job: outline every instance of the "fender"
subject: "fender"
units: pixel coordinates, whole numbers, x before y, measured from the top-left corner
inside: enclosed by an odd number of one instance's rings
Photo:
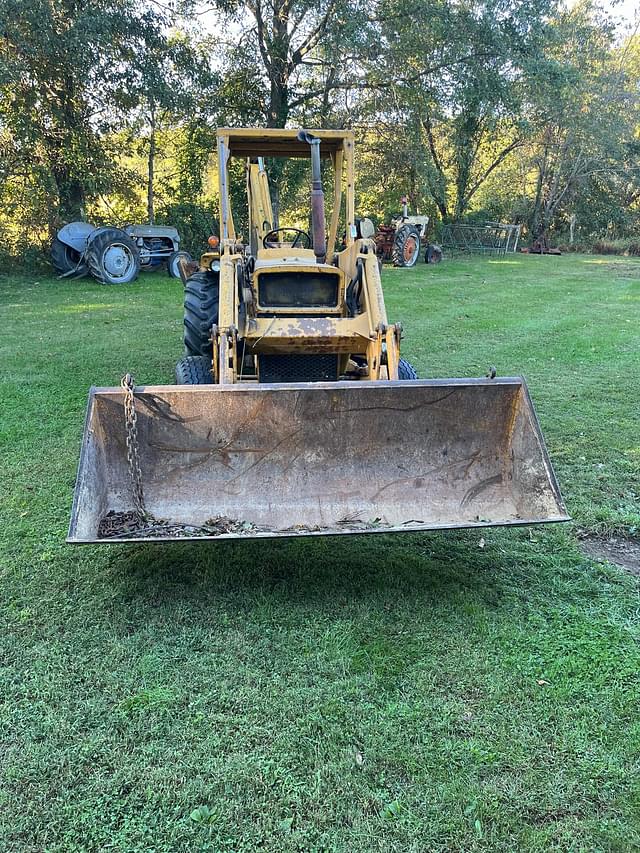
[[[69,246],[81,254],[85,252],[88,244],[95,231],[97,230],[95,226],[89,223],[79,221],[68,224],[58,231],[57,238],[63,243]]]

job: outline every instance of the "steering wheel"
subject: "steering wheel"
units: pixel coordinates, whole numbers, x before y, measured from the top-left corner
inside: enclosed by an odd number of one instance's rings
[[[269,231],[263,238],[263,244],[264,248],[278,248],[280,243],[290,241],[283,241],[277,235],[284,234],[296,235],[290,243],[291,248],[299,247],[300,241],[304,240],[305,244],[300,248],[311,248],[312,242],[310,235],[306,232],[300,229],[291,227],[284,227]]]

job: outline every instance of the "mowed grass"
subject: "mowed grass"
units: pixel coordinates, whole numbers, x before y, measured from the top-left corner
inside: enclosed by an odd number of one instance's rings
[[[404,353],[424,376],[477,376],[494,364],[500,375],[526,374],[574,525],[548,528],[293,541],[80,547],[64,545],[88,386],[114,384],[130,369],[139,383],[170,382],[181,350],[181,288],[163,275],[146,276],[133,286],[117,288],[31,276],[1,278],[2,433],[0,694],[1,712],[0,849],[10,851],[397,851],[632,850],[640,848],[640,766],[638,578],[582,556],[576,534],[581,530],[637,537],[640,529],[640,263],[628,259],[522,257],[457,261],[384,274],[389,317],[405,324]]]

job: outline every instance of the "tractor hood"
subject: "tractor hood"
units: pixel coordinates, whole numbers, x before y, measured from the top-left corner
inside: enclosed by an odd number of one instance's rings
[[[130,236],[135,238],[139,237],[146,238],[166,238],[171,240],[175,243],[179,243],[180,239],[177,229],[166,226],[138,225],[130,225],[123,230]]]

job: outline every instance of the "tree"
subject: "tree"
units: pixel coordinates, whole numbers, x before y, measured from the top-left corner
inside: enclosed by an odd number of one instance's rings
[[[229,21],[233,20],[240,36],[231,43],[217,43],[225,49],[231,68],[243,67],[247,70],[244,77],[260,83],[259,104],[266,127],[285,127],[292,113],[324,95],[327,87],[321,85],[319,70],[323,64],[315,55],[325,40],[331,40],[334,49],[333,62],[337,64],[342,43],[348,41],[353,28],[349,23],[357,13],[356,0],[248,0],[244,2],[220,0],[212,6]],[[249,102],[256,104],[256,92],[246,91]],[[310,69],[313,69],[314,86],[308,86]],[[339,83],[334,74],[329,84],[331,88]]]
[[[153,56],[165,55],[170,48],[166,34],[167,18],[157,7],[141,6],[132,0],[0,0],[0,19],[4,22],[0,37],[0,121],[13,141],[18,159],[41,171],[41,181],[48,185],[49,227],[54,231],[58,222],[81,217],[88,199],[106,191],[120,180],[113,131],[122,126],[125,114],[140,96],[140,85],[149,85],[148,71]]]
[[[442,219],[460,219],[466,212],[479,188],[526,139],[527,122],[521,110],[527,80],[539,56],[546,32],[545,20],[553,6],[553,0],[532,0],[526,4],[509,0],[505,3],[483,0],[472,5],[428,3],[412,9],[410,14],[391,15],[381,19],[385,66],[397,69],[386,93],[385,113],[408,131],[419,124],[424,158],[423,175]]]
[[[132,128],[136,134],[142,134],[141,147],[146,155],[146,195],[147,217],[150,224],[155,222],[156,170],[156,159],[158,155],[158,133],[181,124],[186,126],[186,149],[182,149],[182,167],[178,186],[183,201],[185,191],[194,194],[200,191],[206,158],[201,144],[203,137],[210,143],[211,135],[207,131],[203,108],[212,97],[219,82],[219,76],[211,71],[207,57],[180,32],[167,37],[161,33],[150,33],[140,53],[131,61],[129,92]]]
[[[613,50],[614,31],[610,22],[587,0],[558,15],[551,28],[546,47],[546,60],[531,92],[530,108],[535,134],[530,156],[535,178],[534,196],[528,225],[532,234],[545,233],[564,211],[569,212],[579,192],[595,186],[605,180],[610,186],[629,173],[629,154],[638,150],[634,135],[637,118],[637,95],[628,84],[625,72]]]
[[[309,113],[329,115],[328,95],[345,84],[350,62],[343,57],[352,50],[358,39],[357,33],[368,27],[364,4],[360,9],[360,0],[216,0],[210,8],[223,17],[221,32],[235,30],[239,35],[231,41],[216,38],[213,46],[223,54],[224,79],[220,94],[235,93],[235,105],[221,98],[220,117],[232,113],[238,122],[258,122],[272,128],[284,127],[292,120],[302,125]],[[298,184],[302,173],[294,166],[275,159],[268,164],[275,223],[278,224],[282,189],[297,175]]]

